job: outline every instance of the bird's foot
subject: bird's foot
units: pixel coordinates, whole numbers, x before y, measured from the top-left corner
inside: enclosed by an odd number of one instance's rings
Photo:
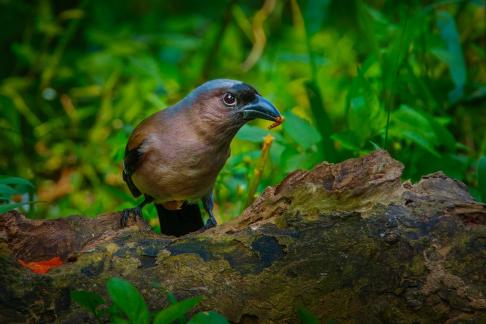
[[[203,228],[205,229],[203,230],[206,230],[216,226],[217,224],[216,219],[213,217],[209,217],[207,221]]]
[[[139,207],[135,207],[133,208],[129,208],[125,209],[121,212],[120,225],[123,228],[127,226],[130,215],[132,215],[133,219],[135,220],[138,218],[136,217],[143,219],[142,210],[143,209]]]

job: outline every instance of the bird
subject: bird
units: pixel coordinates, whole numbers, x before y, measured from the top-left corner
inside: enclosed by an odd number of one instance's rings
[[[162,234],[178,236],[203,228],[207,229],[217,225],[213,210],[213,189],[217,177],[230,155],[230,143],[240,128],[247,122],[258,118],[275,122],[271,127],[278,126],[284,119],[275,106],[261,95],[254,87],[242,81],[226,79],[214,79],[206,82],[196,88],[176,104],[152,114],[135,127],[128,140],[125,151],[122,176],[134,198],[144,195],[144,199],[137,207],[124,209],[120,221],[121,226],[125,227],[130,216],[142,218],[142,210],[145,205],[155,202]],[[208,217],[206,224],[203,224],[197,201],[201,200]]]

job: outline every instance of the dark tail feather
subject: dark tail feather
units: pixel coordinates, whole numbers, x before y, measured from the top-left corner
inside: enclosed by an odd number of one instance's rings
[[[191,204],[185,203],[180,210],[169,210],[159,204],[155,204],[159,219],[161,231],[162,234],[176,236],[181,236],[201,229],[204,225],[202,219],[200,210],[198,204]]]

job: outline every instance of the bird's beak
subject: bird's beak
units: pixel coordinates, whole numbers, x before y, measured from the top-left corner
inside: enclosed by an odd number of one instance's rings
[[[276,122],[282,120],[282,116],[273,104],[261,96],[256,94],[256,99],[252,102],[248,104],[243,107],[243,116],[245,120],[251,120],[259,118]]]

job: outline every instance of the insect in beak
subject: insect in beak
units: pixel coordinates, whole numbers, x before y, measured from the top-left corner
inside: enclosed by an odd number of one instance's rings
[[[271,129],[276,127],[283,123],[285,119],[283,116],[279,116],[275,118],[275,122],[268,127],[268,129]]]

